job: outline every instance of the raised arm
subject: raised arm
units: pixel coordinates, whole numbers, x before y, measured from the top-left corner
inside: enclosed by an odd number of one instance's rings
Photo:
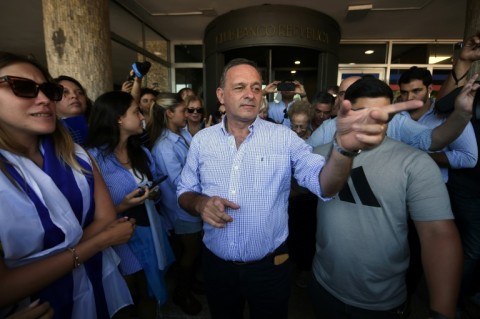
[[[469,70],[474,62],[480,60],[480,31],[476,35],[472,36],[469,40],[464,43],[457,59],[453,64],[452,71],[447,78],[437,95],[437,99],[439,99],[446,95],[457,87],[464,85],[467,81],[467,75]]]
[[[322,191],[325,197],[330,197],[336,194],[343,186],[349,176],[354,156],[359,150],[371,148],[381,143],[384,139],[388,121],[391,114],[399,112],[404,110],[417,108],[421,106],[421,102],[413,100],[381,107],[372,107],[356,110],[352,110],[350,101],[345,100],[340,109],[337,118],[337,131],[333,149],[330,156],[320,174],[319,178]]]
[[[472,116],[473,101],[476,93],[480,85],[474,82],[478,79],[478,74],[476,74],[465,84],[456,99],[454,110],[443,124],[432,130],[432,143],[429,149],[430,151],[440,150],[453,142],[463,131],[469,122]]]
[[[478,157],[478,150],[474,131],[471,123],[469,123],[462,134],[454,141],[449,145],[447,150],[440,152],[429,153],[429,154],[439,167],[444,167],[457,169],[462,168],[471,168],[476,165]]]

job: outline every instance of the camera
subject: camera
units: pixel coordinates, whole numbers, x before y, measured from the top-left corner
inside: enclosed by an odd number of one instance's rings
[[[134,62],[132,65],[132,71],[133,69],[135,75],[130,75],[129,75],[127,79],[128,81],[132,81],[136,75],[137,78],[141,78],[146,75],[149,71],[151,66],[151,63],[147,61],[144,62]]]
[[[277,90],[280,91],[294,91],[295,89],[295,83],[291,82],[282,82],[278,84],[277,85]]]
[[[435,108],[439,113],[443,114],[447,114],[452,112],[454,108],[455,100],[458,95],[463,87],[458,87],[448,94],[435,102]],[[472,107],[472,119],[478,121],[480,120],[480,90],[477,90],[474,99]],[[480,84],[480,81],[476,81],[475,83]]]

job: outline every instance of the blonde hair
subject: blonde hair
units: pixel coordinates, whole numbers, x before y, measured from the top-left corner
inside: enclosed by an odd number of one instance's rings
[[[149,138],[149,147],[152,148],[159,137],[161,137],[167,127],[167,123],[166,110],[173,110],[177,107],[186,103],[177,99],[175,94],[171,93],[171,94],[164,93],[157,96],[156,103],[151,106],[150,111],[150,116],[147,123],[146,128],[147,133]]]

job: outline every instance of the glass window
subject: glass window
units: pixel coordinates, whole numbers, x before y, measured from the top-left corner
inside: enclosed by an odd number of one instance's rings
[[[112,40],[112,60],[113,82],[115,88],[120,88],[124,81],[126,81],[130,71],[132,68],[132,64],[136,61],[141,61],[138,56],[136,51],[130,49]]]
[[[109,4],[110,16],[110,30],[118,35],[139,46],[139,47],[143,47],[142,38],[142,23],[122,8],[114,3],[115,2],[110,1]]]
[[[166,61],[169,61],[168,48],[168,42],[161,36],[150,28],[145,26],[145,49]]]
[[[399,64],[451,64],[454,49],[452,44],[444,44],[430,43],[428,44],[393,44],[392,55],[392,63]]]
[[[178,92],[181,88],[186,87],[192,88],[195,93],[199,96],[203,98],[203,68],[175,68],[175,92]]]
[[[151,67],[149,72],[144,78],[142,85],[144,87],[148,87],[157,90],[161,92],[171,92],[170,80],[170,75],[169,68],[148,58],[146,60],[151,63]]]
[[[175,63],[199,63],[203,62],[203,45],[195,45],[179,44],[174,46]]]
[[[376,44],[340,44],[339,51],[339,64],[382,64],[386,63],[386,51],[387,47],[386,43]]]

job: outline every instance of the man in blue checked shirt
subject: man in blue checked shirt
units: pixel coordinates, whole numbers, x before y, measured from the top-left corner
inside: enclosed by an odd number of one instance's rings
[[[255,63],[245,59],[234,59],[225,66],[217,93],[217,99],[226,107],[226,115],[220,124],[205,129],[196,134],[192,141],[177,191],[180,206],[193,215],[200,215],[204,223],[204,253],[202,257],[207,297],[212,319],[239,318],[243,316],[245,301],[249,304],[250,318],[287,318],[292,269],[285,241],[288,235],[288,218],[287,209],[291,178],[295,177],[300,185],[307,188],[323,200],[328,200],[342,188],[350,173],[353,159],[361,150],[373,147],[382,140],[389,114],[421,106],[420,101],[411,101],[382,107],[352,111],[349,101],[344,102],[337,116],[337,134],[329,159],[311,153],[311,148],[289,128],[262,120],[257,117],[262,97],[262,78]]]

